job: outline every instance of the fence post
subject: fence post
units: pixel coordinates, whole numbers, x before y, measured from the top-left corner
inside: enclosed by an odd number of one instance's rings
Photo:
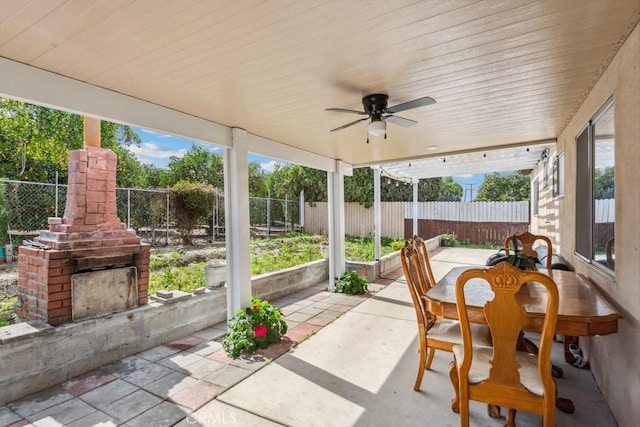
[[[169,187],[167,187],[166,192],[166,244],[168,247],[169,243],[169,220],[170,198],[170,194]]]
[[[130,229],[131,229],[131,204],[130,199],[131,189],[129,188],[127,188],[127,228]]]
[[[58,218],[58,211],[59,193],[59,188],[58,190],[59,181],[58,170],[56,170],[55,175],[55,217]]]
[[[267,213],[267,236],[270,236],[270,207],[271,203],[270,190],[269,191],[266,205]]]

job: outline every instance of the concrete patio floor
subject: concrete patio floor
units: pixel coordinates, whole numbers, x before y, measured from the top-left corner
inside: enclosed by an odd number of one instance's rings
[[[369,286],[374,291],[370,297],[335,294],[324,291],[321,284],[273,302],[282,308],[290,328],[284,341],[253,356],[229,359],[219,341],[226,331],[223,324],[141,353],[0,407],[0,426],[173,426],[213,426],[226,425],[249,426],[452,426],[460,424],[458,415],[450,411],[449,403],[453,393],[448,376],[449,353],[437,351],[431,370],[425,373],[420,393],[412,390],[418,359],[417,326],[409,293],[400,272]],[[576,408],[573,414],[557,413],[557,426],[617,426],[589,371],[575,368],[564,362],[561,343],[555,343],[554,362],[564,370],[564,376],[557,380],[559,395],[573,400]],[[482,264],[493,251],[447,248],[432,254],[432,266],[437,279],[460,263]],[[475,426],[502,426],[504,419],[491,419],[486,414],[486,405],[471,402],[471,424]],[[518,426],[541,426],[540,416],[518,412]]]

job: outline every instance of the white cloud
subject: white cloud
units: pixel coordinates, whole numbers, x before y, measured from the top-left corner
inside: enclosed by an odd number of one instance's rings
[[[187,153],[188,149],[184,148],[176,150],[172,150],[168,149],[160,148],[157,144],[149,142],[145,142],[138,146],[133,145],[129,147],[129,150],[137,156],[141,156],[149,158],[162,159],[168,159],[171,157],[183,157]]]
[[[261,163],[261,168],[266,172],[270,173],[274,171],[276,165],[281,163],[282,162],[274,161],[268,161],[270,162]]]

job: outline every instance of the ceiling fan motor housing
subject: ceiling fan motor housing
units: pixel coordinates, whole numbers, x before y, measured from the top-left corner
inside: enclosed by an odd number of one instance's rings
[[[374,94],[363,97],[362,101],[365,111],[371,115],[379,115],[385,112],[387,107],[388,95],[382,94]]]

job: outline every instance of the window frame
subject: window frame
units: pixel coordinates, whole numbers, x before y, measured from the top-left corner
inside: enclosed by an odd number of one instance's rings
[[[613,95],[603,104],[581,130],[575,138],[576,144],[576,178],[575,223],[575,255],[584,262],[597,268],[603,272],[613,277],[615,276],[615,266],[609,266],[597,261],[594,241],[595,237],[595,178],[596,174],[595,155],[596,138],[595,133],[596,123],[611,109],[615,119],[614,100]],[[615,134],[613,140],[615,147]]]

